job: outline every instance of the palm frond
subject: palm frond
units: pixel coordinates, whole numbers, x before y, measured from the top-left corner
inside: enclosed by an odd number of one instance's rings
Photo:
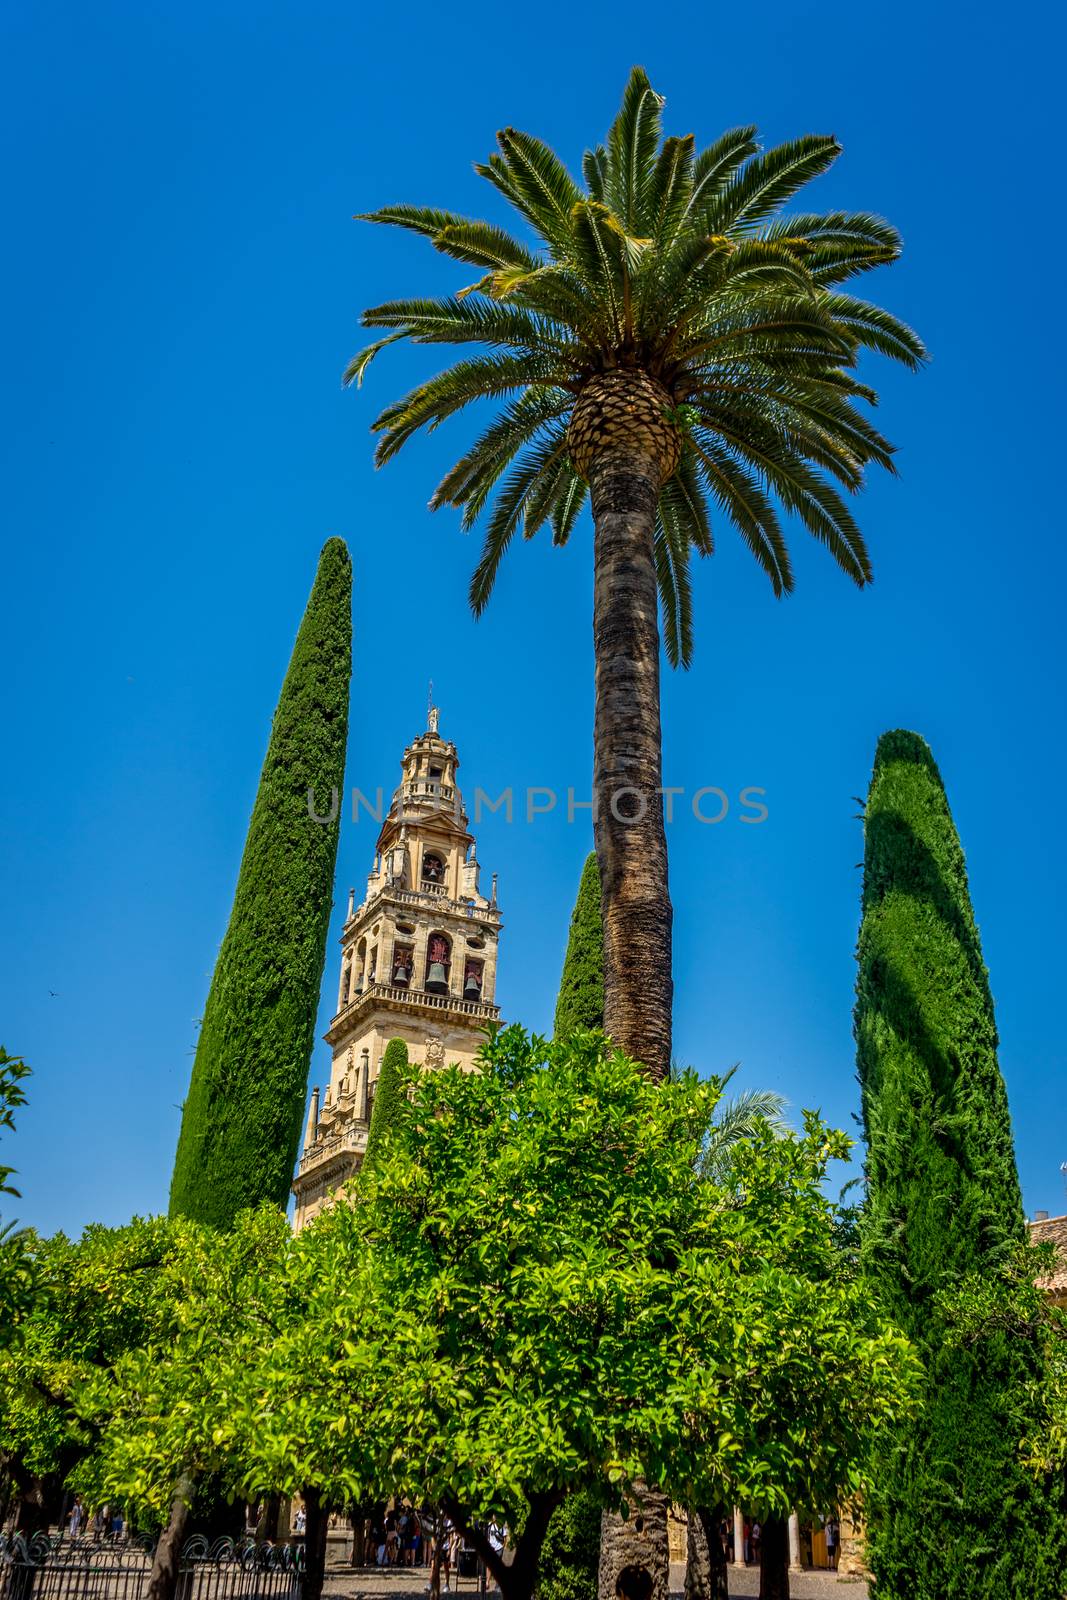
[[[396,226],[432,238],[448,227],[465,223],[469,220],[457,214],[438,209],[404,204],[382,207],[372,212],[356,213],[354,220],[364,221],[376,224]]]
[[[770,579],[774,593],[779,597],[793,589],[793,578],[790,559],[775,509],[755,475],[717,437],[705,430],[693,430],[692,447],[700,465],[708,493],[716,500],[738,530],[751,553]]]
[[[686,213],[693,190],[694,140],[692,134],[681,137],[670,137],[664,141],[650,178],[647,200],[648,219],[647,226],[652,239],[661,246],[672,239]]]
[[[362,320],[365,327],[398,329],[397,337],[408,337],[415,343],[480,343],[492,346],[509,346],[518,352],[537,354],[552,349],[568,357],[579,349],[567,330],[562,330],[520,306],[500,303],[479,296],[447,299],[412,299],[390,302],[365,311]]]
[[[430,501],[430,508],[435,511],[446,505],[464,508],[463,526],[466,531],[473,525],[498,479],[519,451],[544,428],[566,414],[572,398],[562,391],[544,387],[527,389],[505,408],[438,485]]]
[[[562,546],[567,543],[575,523],[588,495],[588,485],[572,468],[569,481],[565,484],[553,506],[550,515],[554,545]]]
[[[417,432],[426,427],[431,431],[442,421],[476,400],[497,397],[534,385],[555,386],[555,370],[546,357],[496,355],[462,361],[419,386],[402,399],[383,410],[373,425],[374,431],[382,434],[375,456],[376,465],[383,465]]]
[[[692,598],[689,565],[690,548],[683,529],[674,518],[673,509],[660,497],[653,535],[653,556],[661,610],[664,647],[671,667],[689,667],[693,644],[692,623]]]
[[[768,431],[761,433],[750,426],[735,433],[720,421],[717,431],[739,458],[753,466],[770,486],[786,510],[796,515],[813,535],[827,546],[837,562],[860,588],[872,578],[869,555],[862,535],[849,508],[835,489],[815,472],[797,451]]]
[[[500,564],[523,519],[528,497],[542,475],[559,459],[560,445],[559,436],[550,436],[541,443],[531,446],[516,464],[497,496],[488,520],[482,555],[471,579],[469,593],[471,608],[476,616],[481,614],[490,598]]]
[[[360,387],[367,368],[381,350],[405,337],[407,331],[402,329],[368,346],[351,359],[343,372],[342,383],[346,387],[354,382]]]
[[[445,255],[472,265],[499,268],[516,268],[526,271],[534,271],[540,264],[540,258],[502,229],[488,223],[474,221],[468,222],[456,221],[441,228],[433,237],[435,248]]]
[[[709,1130],[699,1157],[698,1166],[701,1175],[720,1182],[726,1177],[733,1153],[739,1145],[747,1143],[768,1130],[776,1139],[788,1134],[788,1123],[785,1115],[787,1103],[783,1098],[771,1092],[751,1089],[742,1091],[728,1100],[720,1101],[715,1114],[715,1122]]]
[[[590,198],[602,203],[605,198],[605,193],[607,170],[607,153],[603,145],[598,145],[595,149],[586,151],[583,157],[582,170]]]
[[[754,125],[735,128],[727,131],[695,157],[693,190],[689,209],[692,214],[700,216],[711,202],[733,178],[744,162],[757,154],[759,148]]]
[[[833,137],[810,135],[780,145],[756,155],[730,184],[712,200],[704,212],[704,221],[710,232],[752,227],[761,222],[787,201],[806,183],[825,172],[840,153],[841,147]]]
[[[563,164],[551,149],[541,141],[516,129],[508,128],[497,134],[501,157],[491,156],[487,167],[477,169],[501,187],[506,184],[504,191],[542,235],[554,245],[565,249],[569,239],[571,209],[583,197]]]
[[[607,140],[607,161],[604,200],[613,209],[626,232],[633,236],[643,234],[648,222],[647,199],[662,132],[661,113],[664,100],[653,91],[643,67],[633,67],[625,90],[620,110],[609,132]]]
[[[841,293],[823,292],[821,304],[839,325],[846,330],[859,346],[875,350],[915,370],[927,358],[927,352],[919,336],[909,327],[883,308]]]

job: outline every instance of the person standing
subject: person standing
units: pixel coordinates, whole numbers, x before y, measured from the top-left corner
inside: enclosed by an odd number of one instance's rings
[[[836,1572],[838,1568],[839,1536],[839,1525],[835,1517],[831,1516],[825,1523],[825,1538],[826,1542],[828,1566],[830,1570]]]

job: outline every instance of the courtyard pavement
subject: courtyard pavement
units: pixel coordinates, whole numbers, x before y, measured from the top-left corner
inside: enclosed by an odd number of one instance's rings
[[[426,1571],[396,1569],[384,1571],[327,1568],[325,1593],[329,1600],[425,1600]],[[790,1574],[790,1598],[796,1600],[867,1600],[868,1591],[866,1584],[854,1579],[837,1578],[836,1574],[812,1571]],[[759,1596],[759,1573],[757,1568],[737,1569],[730,1566],[730,1596]],[[478,1600],[478,1585],[472,1580],[464,1580],[457,1586],[454,1582],[451,1600]],[[682,1596],[685,1567],[676,1563],[671,1566],[671,1595]],[[491,1589],[490,1600],[500,1598]]]

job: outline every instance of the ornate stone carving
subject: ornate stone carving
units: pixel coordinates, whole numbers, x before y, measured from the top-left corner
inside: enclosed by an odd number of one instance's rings
[[[443,1066],[445,1058],[445,1051],[443,1042],[439,1034],[433,1034],[428,1037],[425,1049],[425,1065],[436,1068]]]

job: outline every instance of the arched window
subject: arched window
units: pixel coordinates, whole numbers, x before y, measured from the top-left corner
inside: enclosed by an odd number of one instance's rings
[[[407,987],[411,981],[414,950],[412,944],[400,943],[395,943],[393,948],[391,980],[394,986]]]
[[[445,874],[445,863],[443,857],[434,852],[425,852],[422,861],[422,880],[423,884],[432,886],[443,885]]]
[[[464,978],[463,999],[470,1001],[480,1001],[482,997],[484,962],[467,957],[464,968]]]
[[[426,964],[425,990],[431,993],[447,994],[449,990],[449,977],[451,961],[451,942],[446,934],[435,932],[428,937]]]

